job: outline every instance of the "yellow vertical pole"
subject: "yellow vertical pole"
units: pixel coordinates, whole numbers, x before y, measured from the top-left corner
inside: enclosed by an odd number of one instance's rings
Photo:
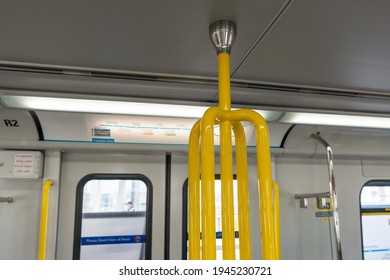
[[[280,204],[279,191],[279,187],[277,183],[273,182],[273,208],[274,212],[275,228],[275,243],[276,249],[275,247],[276,253],[276,259],[280,259],[281,257],[280,237]]]
[[[223,120],[220,124],[220,140],[221,184],[222,224],[222,240],[223,260],[231,260],[235,259],[235,243],[234,220],[234,209],[233,186],[233,167],[232,144],[231,122],[228,120]],[[231,108],[230,87],[230,55],[227,53],[218,53],[218,60],[219,98],[219,108],[225,112],[229,112]]]
[[[230,82],[230,55],[231,54],[222,52],[218,54],[218,74],[219,104],[219,108],[223,110],[230,111],[231,109],[231,105]]]
[[[230,121],[223,121],[220,125],[220,149],[221,181],[221,195],[222,217],[222,240],[223,260],[235,260],[235,242],[234,219],[234,208],[233,185],[233,168],[231,124]]]
[[[215,214],[215,193],[214,144],[214,126],[215,120],[220,111],[215,107],[210,107],[204,114],[201,120],[201,176],[202,208],[202,259],[209,260],[216,260],[216,237]]]
[[[38,260],[44,260],[45,258],[46,251],[47,231],[48,214],[49,202],[49,198],[50,188],[53,183],[51,180],[46,180],[46,181],[43,186],[42,190],[41,209],[40,230],[39,241],[38,256]]]
[[[264,241],[268,240],[271,242],[264,242],[262,247],[263,253],[263,259],[271,260],[276,259],[275,250],[274,225],[274,221],[272,197],[272,178],[270,164],[270,156],[268,134],[268,130],[265,121],[260,122],[262,123],[255,124],[256,132],[256,138],[258,177],[260,207],[261,228],[262,240]]]
[[[200,260],[200,165],[199,145],[200,129],[200,120],[198,120],[191,130],[189,142],[189,162],[188,171],[189,175],[188,180],[189,206],[189,237],[188,235],[189,243],[189,260]]]
[[[190,244],[190,259],[196,259],[200,258],[198,236],[200,224],[197,217],[201,217],[202,237],[202,259],[211,260],[216,259],[215,212],[214,125],[220,123],[220,133],[222,197],[222,225],[223,259],[235,259],[233,180],[232,125],[236,138],[236,149],[239,209],[240,259],[251,259],[249,215],[248,176],[245,136],[241,121],[249,121],[254,125],[256,132],[256,143],[261,229],[262,253],[263,259],[276,259],[280,257],[279,240],[276,223],[278,224],[276,189],[273,190],[270,160],[270,153],[267,124],[259,114],[250,110],[241,110],[231,111],[230,88],[230,51],[236,35],[236,25],[232,22],[224,20],[210,24],[210,36],[217,51],[218,55],[219,107],[212,107],[207,110],[202,118],[194,127],[190,137],[189,166],[189,181],[191,201],[197,199],[199,184],[195,182],[201,177],[201,203],[201,215],[198,210],[199,204],[191,202],[190,209],[190,228],[189,232]],[[275,201],[272,199],[274,190]],[[198,157],[200,149],[200,160]]]
[[[251,260],[251,248],[250,225],[249,200],[248,177],[247,159],[246,140],[245,133],[241,122],[237,121],[238,122],[233,122],[233,129],[235,137],[236,153],[237,182],[238,209],[239,235],[240,260]]]
[[[260,212],[261,235],[262,245],[262,255],[263,259],[272,260],[276,258],[275,232],[274,234],[275,226],[274,227],[275,222],[273,209],[272,188],[272,178],[269,141],[268,134],[268,127],[265,121],[261,115],[254,111],[246,109],[236,110],[231,112],[230,119],[233,121],[249,121],[254,125],[256,133],[256,150],[258,181],[259,190]]]

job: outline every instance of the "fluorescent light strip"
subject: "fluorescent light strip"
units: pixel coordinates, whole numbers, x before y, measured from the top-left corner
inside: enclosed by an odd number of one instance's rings
[[[204,106],[197,106],[181,105],[148,103],[100,100],[78,99],[44,97],[22,96],[0,96],[1,100],[8,108],[13,108],[33,110],[56,111],[94,113],[123,114],[128,115],[155,116],[171,117],[194,118],[201,118],[208,107]],[[272,121],[278,119],[282,112],[266,111],[255,110],[259,113],[268,121]]]
[[[361,116],[351,115],[324,114],[314,113],[307,113],[289,112],[284,115],[280,122],[286,123],[299,124],[324,125],[338,126],[355,127],[375,128],[379,128],[390,129],[390,118],[380,117]]]

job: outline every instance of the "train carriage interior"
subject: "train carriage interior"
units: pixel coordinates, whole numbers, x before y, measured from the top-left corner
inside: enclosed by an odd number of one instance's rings
[[[47,1],[4,0],[0,4],[0,260],[144,259],[161,260],[206,259],[359,260],[390,260],[390,44],[390,2],[382,1],[255,0],[139,1]],[[234,24],[234,41],[228,51],[216,49],[210,37],[211,24],[222,21]],[[202,186],[203,205],[212,205],[211,227],[204,220],[207,216],[194,211],[192,171]],[[206,130],[206,109],[212,107],[219,108],[218,119]],[[246,204],[241,200],[242,164],[247,170]],[[250,110],[265,119],[266,125],[259,125],[244,113]],[[229,81],[229,104],[224,98],[222,72]],[[206,147],[211,138],[213,156],[208,155]],[[227,56],[230,64],[224,69],[220,61]],[[272,193],[261,193],[265,181]],[[199,138],[191,142],[198,123]],[[263,167],[271,180],[261,179]],[[230,178],[227,171],[227,158],[231,160]],[[267,168],[261,159],[267,150]],[[192,230],[199,222],[205,230]],[[241,218],[243,211],[248,211],[246,218]],[[270,137],[265,142],[262,132]],[[214,187],[207,188],[212,179]]]

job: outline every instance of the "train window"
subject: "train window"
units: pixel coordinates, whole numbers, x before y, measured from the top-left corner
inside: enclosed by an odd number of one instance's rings
[[[373,180],[365,184],[361,190],[360,197],[361,225],[363,259],[370,260],[390,260],[390,181],[385,181]]]
[[[124,260],[130,259],[134,260],[151,259],[152,184],[146,176],[139,174],[89,174],[81,179],[77,186],[75,224],[73,259],[119,259]]]
[[[222,216],[221,193],[221,183],[220,176],[217,174],[215,182],[215,199],[216,221],[216,244],[217,250],[216,254],[217,256],[217,260],[222,260]],[[188,180],[186,180],[183,187],[183,219],[182,242],[182,259],[188,259],[188,221],[187,217],[188,213]],[[237,182],[234,176],[233,186],[234,198],[234,217],[235,237],[236,257],[239,256],[238,219],[238,213],[237,190]]]

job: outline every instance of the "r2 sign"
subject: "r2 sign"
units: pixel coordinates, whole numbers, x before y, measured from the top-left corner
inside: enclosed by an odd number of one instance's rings
[[[6,126],[9,127],[19,127],[18,121],[13,119],[5,119],[3,120]]]

